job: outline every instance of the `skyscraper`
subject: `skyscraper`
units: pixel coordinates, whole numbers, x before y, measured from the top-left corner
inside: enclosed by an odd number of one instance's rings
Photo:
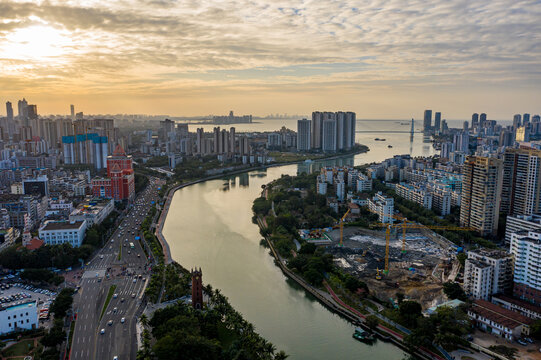
[[[322,141],[321,137],[322,135],[323,125],[324,113],[317,111],[312,113],[312,121],[311,126],[312,128],[311,147],[315,149],[320,149],[322,145]]]
[[[9,121],[13,121],[13,112],[12,103],[8,101],[6,103],[6,108],[7,120]]]
[[[71,119],[74,120],[75,120],[75,109],[73,104],[70,105],[70,109]]]
[[[425,110],[424,112],[424,116],[423,127],[424,131],[427,131],[431,129],[432,123],[432,110]]]
[[[301,119],[303,120],[298,120],[297,125],[297,151],[309,151],[311,148],[311,121],[306,119]]]
[[[498,223],[500,204],[500,197],[502,186],[502,161],[496,158],[492,158],[476,156],[468,156],[462,171],[463,175],[462,194],[460,213],[460,222],[461,226],[474,228],[483,235],[495,235],[498,227]]]
[[[529,124],[530,120],[530,114],[528,113],[524,113],[523,116],[523,126],[527,126]]]
[[[33,120],[38,118],[37,107],[37,105],[29,105],[31,104],[27,105],[27,116],[29,120]]]
[[[541,150],[530,148],[506,148],[503,157],[503,176],[500,211],[510,215],[526,215],[537,214],[541,212]]]
[[[435,112],[434,127],[435,131],[438,132],[441,130],[441,112]]]
[[[483,128],[487,119],[487,117],[486,113],[481,113],[480,116],[479,121],[479,125],[482,129]]]
[[[513,127],[515,130],[519,127],[521,126],[521,115],[519,114],[515,114],[513,117]]]
[[[472,129],[474,129],[478,126],[479,118],[479,114],[477,113],[473,113],[472,116],[471,123]]]
[[[28,105],[27,101],[23,98],[23,100],[19,100],[18,103],[18,119],[21,126],[28,126],[28,118],[27,105]]]
[[[337,145],[336,141],[337,137],[337,122],[335,118],[330,118],[323,121],[323,131],[322,146],[322,150],[326,152],[327,151],[332,152],[337,150]]]

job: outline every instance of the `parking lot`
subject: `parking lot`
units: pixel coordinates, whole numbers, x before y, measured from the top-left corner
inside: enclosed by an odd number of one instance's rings
[[[16,305],[29,300],[38,300],[38,305],[39,317],[42,322],[46,321],[49,317],[49,307],[56,296],[56,292],[26,284],[18,282],[13,283],[4,283],[0,284],[0,306]]]

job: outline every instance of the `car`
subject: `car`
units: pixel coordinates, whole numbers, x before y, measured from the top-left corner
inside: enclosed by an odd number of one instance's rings
[[[140,258],[140,254],[137,254],[137,257]]]
[[[528,345],[528,343],[522,339],[518,339],[517,342],[518,343],[521,345],[526,346]]]
[[[97,282],[101,282],[103,280],[100,278],[98,278]]]
[[[107,324],[110,326],[114,325],[113,324],[113,320],[109,320]]]
[[[113,313],[115,313],[119,310],[117,309],[119,308],[115,307],[114,306]]]
[[[105,257],[102,255],[100,255],[100,259],[103,259]]]
[[[121,298],[120,302],[123,303],[125,299],[123,298]]]
[[[113,297],[115,300],[118,296],[118,295],[116,292],[114,295],[113,293]]]
[[[114,243],[114,239],[113,240],[112,238],[111,243]]]
[[[136,296],[135,292],[134,294],[133,292],[131,295],[132,298],[135,298]]]
[[[103,327],[100,331],[100,334],[103,334],[101,335],[105,334],[105,330]]]
[[[118,360],[118,356],[114,356],[113,359],[114,360]]]
[[[137,279],[135,277],[133,280],[133,283],[136,283],[137,281]]]
[[[125,318],[123,316],[121,319],[121,323],[124,323],[125,322]]]

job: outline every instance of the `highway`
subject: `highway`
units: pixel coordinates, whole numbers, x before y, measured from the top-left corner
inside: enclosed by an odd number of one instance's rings
[[[142,299],[145,286],[150,277],[149,264],[144,251],[134,237],[139,236],[140,225],[151,207],[151,201],[158,202],[158,187],[163,186],[164,181],[152,177],[148,186],[136,199],[134,203],[104,246],[86,265],[79,284],[80,287],[74,298],[73,308],[76,315],[75,329],[73,337],[70,359],[77,360],[93,360],[112,359],[116,356],[118,360],[135,359],[137,350],[136,326],[137,316],[142,304]],[[114,293],[101,319],[100,318],[108,293],[112,286],[116,286]]]

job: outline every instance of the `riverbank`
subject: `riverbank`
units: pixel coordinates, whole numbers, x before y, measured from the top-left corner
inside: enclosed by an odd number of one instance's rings
[[[227,176],[236,175],[252,171],[256,171],[280,166],[304,163],[307,160],[301,160],[297,161],[292,161],[268,164],[255,167],[240,169],[225,173],[216,174],[199,179],[176,185],[166,191],[165,201],[158,220],[156,223],[155,235],[160,242],[164,253],[164,260],[165,264],[170,264],[172,261],[171,252],[168,244],[162,232],[164,224],[168,214],[172,199],[176,191],[185,187],[211,180],[219,179]],[[360,144],[357,150],[345,153],[335,154],[331,154],[317,159],[317,161],[338,159],[347,156],[352,156],[370,151],[368,147]]]
[[[276,250],[273,243],[268,235],[265,235],[264,238],[276,260],[277,265],[286,276],[298,284],[314,297],[328,309],[354,324],[368,329],[365,323],[366,315],[363,314],[344,303],[334,292],[330,286],[324,280],[324,285],[327,291],[325,292],[311,285],[301,277],[288,268],[285,261]],[[409,351],[403,343],[403,335],[383,325],[379,324],[377,330],[373,330],[379,338],[384,339],[391,342],[405,351]],[[417,357],[428,360],[432,359],[443,360],[445,359],[427,349],[421,348],[414,353]],[[264,232],[266,228],[263,220],[258,215],[257,220],[258,225]]]

